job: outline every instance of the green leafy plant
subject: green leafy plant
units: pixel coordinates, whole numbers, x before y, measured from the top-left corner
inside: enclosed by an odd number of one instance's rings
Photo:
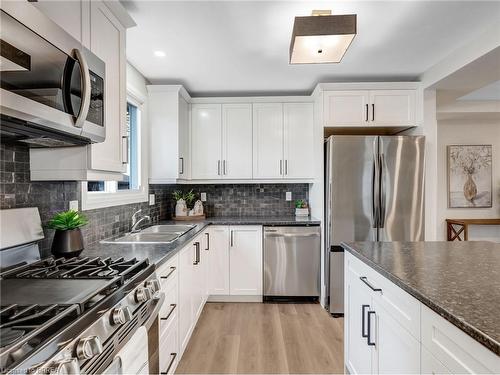
[[[178,202],[181,198],[185,201],[188,206],[188,207],[192,205],[193,201],[196,199],[196,195],[193,191],[192,189],[188,192],[183,192],[179,190],[174,191],[172,194],[173,198]]]
[[[302,199],[297,199],[299,200],[295,200],[295,208],[306,208],[308,207],[307,203],[308,202]]]
[[[68,210],[55,214],[49,222],[47,226],[51,229],[60,230],[72,230],[84,226],[88,224],[88,219],[83,215],[73,210]]]

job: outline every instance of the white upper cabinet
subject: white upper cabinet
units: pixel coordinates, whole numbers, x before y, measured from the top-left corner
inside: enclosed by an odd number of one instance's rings
[[[223,172],[222,153],[222,117],[221,104],[193,104],[191,115],[192,116],[191,125],[192,135],[191,133],[192,179],[217,179],[221,178]]]
[[[148,85],[148,99],[150,134],[150,183],[174,183],[178,179],[189,179],[191,175],[190,170],[190,150],[189,97],[186,91],[180,85]]]
[[[90,36],[88,32],[91,29],[82,26],[88,18],[90,10],[90,2],[78,0],[68,1],[44,0],[40,0],[32,4],[61,27],[68,33],[84,45],[88,47],[89,40]]]
[[[323,94],[323,122],[325,127],[378,126],[416,126],[416,90],[392,90],[353,90],[325,91]]]
[[[284,163],[283,172],[285,178],[295,179],[312,178],[314,159],[314,110],[313,103],[283,103],[284,121]]]
[[[124,153],[128,141],[126,137],[126,67],[125,44],[125,29],[102,1],[91,1],[91,51],[106,63],[105,76],[105,89],[104,94],[106,137],[104,142],[91,145],[91,164],[93,169],[117,172],[126,172],[127,157]]]
[[[222,154],[222,177],[226,179],[252,179],[252,173],[252,104],[222,104],[222,143],[223,147]]]
[[[361,124],[369,124],[369,91],[355,90],[357,91],[328,91],[324,92],[324,110],[323,114],[325,126],[357,126]]]
[[[415,124],[415,99],[416,99],[414,90],[370,90],[371,116],[371,124],[378,126],[394,126]]]
[[[262,295],[262,284],[263,280],[262,273],[262,226],[253,226],[245,225],[243,226],[230,226],[230,248],[229,253],[230,263],[229,267],[230,279],[230,295]]]
[[[279,103],[258,103],[253,105],[253,179],[271,179],[282,178],[284,174],[283,145],[284,126],[283,125],[283,104]]]

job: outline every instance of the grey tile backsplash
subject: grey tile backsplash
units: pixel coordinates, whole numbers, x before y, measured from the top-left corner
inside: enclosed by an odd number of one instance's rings
[[[129,230],[131,215],[139,209],[151,217],[154,222],[171,218],[175,210],[175,202],[172,197],[173,190],[188,191],[192,189],[199,197],[201,192],[207,193],[207,201],[204,205],[207,216],[271,216],[294,215],[293,200],[298,199],[308,199],[309,189],[308,184],[217,184],[195,185],[156,184],[149,186],[150,194],[155,194],[155,205],[149,206],[147,202],[90,210],[84,212],[89,219],[89,224],[82,229],[86,245],[89,246],[103,239]],[[44,228],[46,238],[40,244],[42,255],[49,255],[53,232],[45,227],[53,213],[68,209],[70,200],[80,200],[80,183],[73,181],[45,182],[36,181],[31,182],[29,177],[29,149],[25,146],[0,143],[0,209],[38,206]],[[292,201],[285,201],[286,191],[292,192]]]

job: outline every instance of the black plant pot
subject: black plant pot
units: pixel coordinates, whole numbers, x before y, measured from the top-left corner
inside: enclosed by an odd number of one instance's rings
[[[78,256],[84,249],[83,238],[80,228],[76,228],[71,230],[56,230],[53,240],[51,250],[52,254],[57,257],[61,257],[70,258]]]

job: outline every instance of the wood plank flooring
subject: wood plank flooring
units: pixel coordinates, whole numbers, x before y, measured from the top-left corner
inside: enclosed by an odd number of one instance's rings
[[[318,304],[222,303],[207,303],[202,313],[181,361],[175,373],[182,374],[333,374],[343,373],[343,319],[334,319]]]

